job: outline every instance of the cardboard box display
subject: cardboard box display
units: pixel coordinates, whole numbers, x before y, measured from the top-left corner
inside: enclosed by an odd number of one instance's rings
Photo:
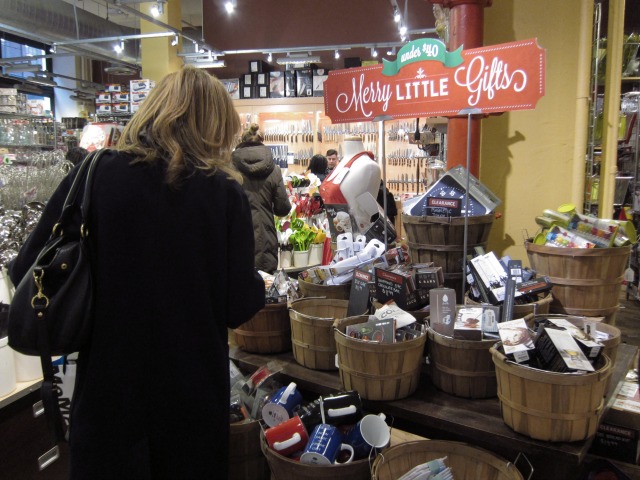
[[[300,69],[296,71],[296,89],[298,97],[309,97],[313,96],[313,73],[312,69]]]
[[[130,113],[132,113],[132,114],[138,111],[139,108],[142,103],[143,102],[131,102],[130,105]]]
[[[533,338],[524,319],[516,319],[514,320],[498,323],[497,327],[506,357],[507,356],[518,363],[525,363],[533,359],[533,351],[535,347]]]
[[[453,338],[467,340],[482,340],[482,323],[483,311],[482,307],[457,307],[453,331]]]
[[[18,94],[18,90],[15,88],[0,88],[0,96],[17,96]]]
[[[108,92],[122,92],[123,88],[124,87],[120,84],[107,84],[105,85],[107,93]]]
[[[430,316],[430,324],[432,329],[438,333],[446,336],[453,337],[454,324],[456,313],[456,294],[454,289],[448,288],[437,288],[429,290]]]
[[[257,91],[257,97],[260,98],[269,98],[269,87],[266,85],[258,85],[255,87]]]
[[[270,82],[270,89],[269,98],[281,98],[285,96],[285,72],[275,71],[277,72],[270,72],[269,76]]]
[[[257,75],[249,73],[242,75],[241,80],[242,85],[247,86],[252,86],[257,84]]]
[[[264,86],[268,86],[269,84],[270,77],[269,73],[258,73],[256,74],[255,75],[255,81],[256,85]]]
[[[313,68],[313,97],[323,97],[324,91],[324,83],[328,78],[328,74],[329,70],[325,69]]]

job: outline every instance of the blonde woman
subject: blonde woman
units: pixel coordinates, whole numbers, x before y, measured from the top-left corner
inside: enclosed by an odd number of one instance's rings
[[[162,79],[126,127],[116,149],[105,154],[98,164],[91,194],[92,258],[95,275],[95,315],[91,345],[79,354],[70,426],[71,479],[227,478],[229,394],[227,327],[237,327],[264,306],[264,284],[254,267],[254,246],[250,207],[236,173],[230,166],[230,149],[239,130],[239,119],[224,85],[204,71],[189,66]],[[12,280],[19,282],[48,236],[76,172],[74,168],[53,195],[35,231],[24,246],[11,269]]]

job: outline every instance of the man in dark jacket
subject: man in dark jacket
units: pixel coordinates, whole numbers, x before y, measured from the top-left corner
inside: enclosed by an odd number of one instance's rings
[[[236,148],[232,155],[233,164],[242,175],[244,180],[243,187],[251,206],[255,243],[255,260],[256,268],[265,272],[272,273],[278,268],[278,242],[274,216],[285,216],[291,211],[291,205],[284,184],[281,169],[274,163],[271,149],[262,143],[264,138],[257,124],[252,124],[242,137],[242,142]]]

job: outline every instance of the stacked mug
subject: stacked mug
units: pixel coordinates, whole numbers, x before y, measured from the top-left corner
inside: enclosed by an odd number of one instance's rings
[[[343,464],[375,455],[378,449],[388,446],[390,439],[390,429],[386,423],[384,414],[374,415],[363,415],[361,398],[357,392],[349,391],[319,398],[313,402],[303,403],[302,398],[293,382],[286,387],[281,388],[264,406],[262,411],[264,423],[269,426],[264,433],[268,447],[278,454],[308,465],[324,465]]]

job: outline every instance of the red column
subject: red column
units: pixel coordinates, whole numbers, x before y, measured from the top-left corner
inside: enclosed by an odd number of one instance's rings
[[[449,51],[453,51],[462,45],[464,50],[483,46],[483,32],[484,8],[492,5],[492,0],[425,0],[433,4],[438,4],[450,9],[449,16],[449,38],[447,47]],[[467,147],[468,121],[467,117],[449,118],[447,133],[447,170],[461,164],[466,168],[467,160]],[[471,125],[470,172],[479,179],[479,163],[481,119],[473,117]]]

